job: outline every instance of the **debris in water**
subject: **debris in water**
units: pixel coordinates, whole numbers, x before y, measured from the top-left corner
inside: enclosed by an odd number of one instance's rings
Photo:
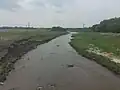
[[[28,59],[29,60],[30,60],[29,56]]]
[[[56,54],[53,52],[51,53],[49,54]]]
[[[20,88],[18,87],[9,89],[10,90],[18,90]]]
[[[39,87],[38,86],[36,90],[43,90],[43,88],[44,87],[40,86]]]
[[[55,85],[57,84],[52,84],[47,86],[53,87],[57,86]]]
[[[13,89],[8,89],[11,90],[15,90],[15,88],[11,88]]]
[[[56,89],[56,84],[51,84],[47,86],[50,88],[48,89],[56,90],[55,87]]]
[[[74,65],[72,64],[67,65],[68,68],[74,67]]]
[[[61,45],[56,45],[58,47]]]
[[[41,60],[43,60],[43,57],[41,55]]]
[[[0,85],[4,85],[4,83],[2,82],[0,82]]]

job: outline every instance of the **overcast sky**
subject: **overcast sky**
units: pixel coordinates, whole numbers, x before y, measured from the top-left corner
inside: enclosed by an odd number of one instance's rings
[[[0,0],[0,25],[26,25],[29,21],[34,26],[47,27],[51,27],[55,25],[59,25],[65,27],[82,27],[82,24],[84,23],[87,25],[85,26],[90,26],[94,24],[99,23],[101,20],[110,18],[115,17],[119,17],[120,15],[120,0]]]

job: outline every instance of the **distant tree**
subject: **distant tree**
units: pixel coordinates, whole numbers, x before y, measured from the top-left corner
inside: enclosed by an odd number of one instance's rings
[[[66,31],[66,29],[59,26],[55,27],[52,27],[51,30],[54,31]]]
[[[120,18],[114,18],[106,20],[100,22],[100,24],[93,25],[92,28],[91,26],[92,31],[101,32],[107,32],[120,33]]]

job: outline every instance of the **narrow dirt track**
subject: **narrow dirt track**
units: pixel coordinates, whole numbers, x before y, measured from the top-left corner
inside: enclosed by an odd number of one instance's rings
[[[87,59],[82,57],[76,53],[76,51],[68,44],[69,40],[70,42],[71,34],[67,35],[65,35],[57,38],[48,43],[38,46],[38,48],[32,51],[31,51],[27,54],[20,60],[16,63],[15,68],[15,70],[11,72],[7,79],[4,86],[0,86],[0,90],[12,90],[12,88],[15,88],[15,90],[36,90],[37,87],[42,88],[39,90],[120,90],[120,78],[119,78],[111,72],[109,71],[105,68],[99,65],[93,61]],[[68,67],[68,65],[74,64],[74,67]]]

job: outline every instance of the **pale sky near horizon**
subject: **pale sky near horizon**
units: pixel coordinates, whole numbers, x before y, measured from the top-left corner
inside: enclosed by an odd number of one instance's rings
[[[55,26],[59,25],[65,27],[82,27],[83,23],[85,23],[87,27],[100,22],[105,19],[111,18],[118,17],[120,16],[120,10],[119,12],[120,6],[120,0],[0,0],[0,25],[7,25],[11,26],[15,25],[24,26],[30,21],[32,26],[49,27]]]

